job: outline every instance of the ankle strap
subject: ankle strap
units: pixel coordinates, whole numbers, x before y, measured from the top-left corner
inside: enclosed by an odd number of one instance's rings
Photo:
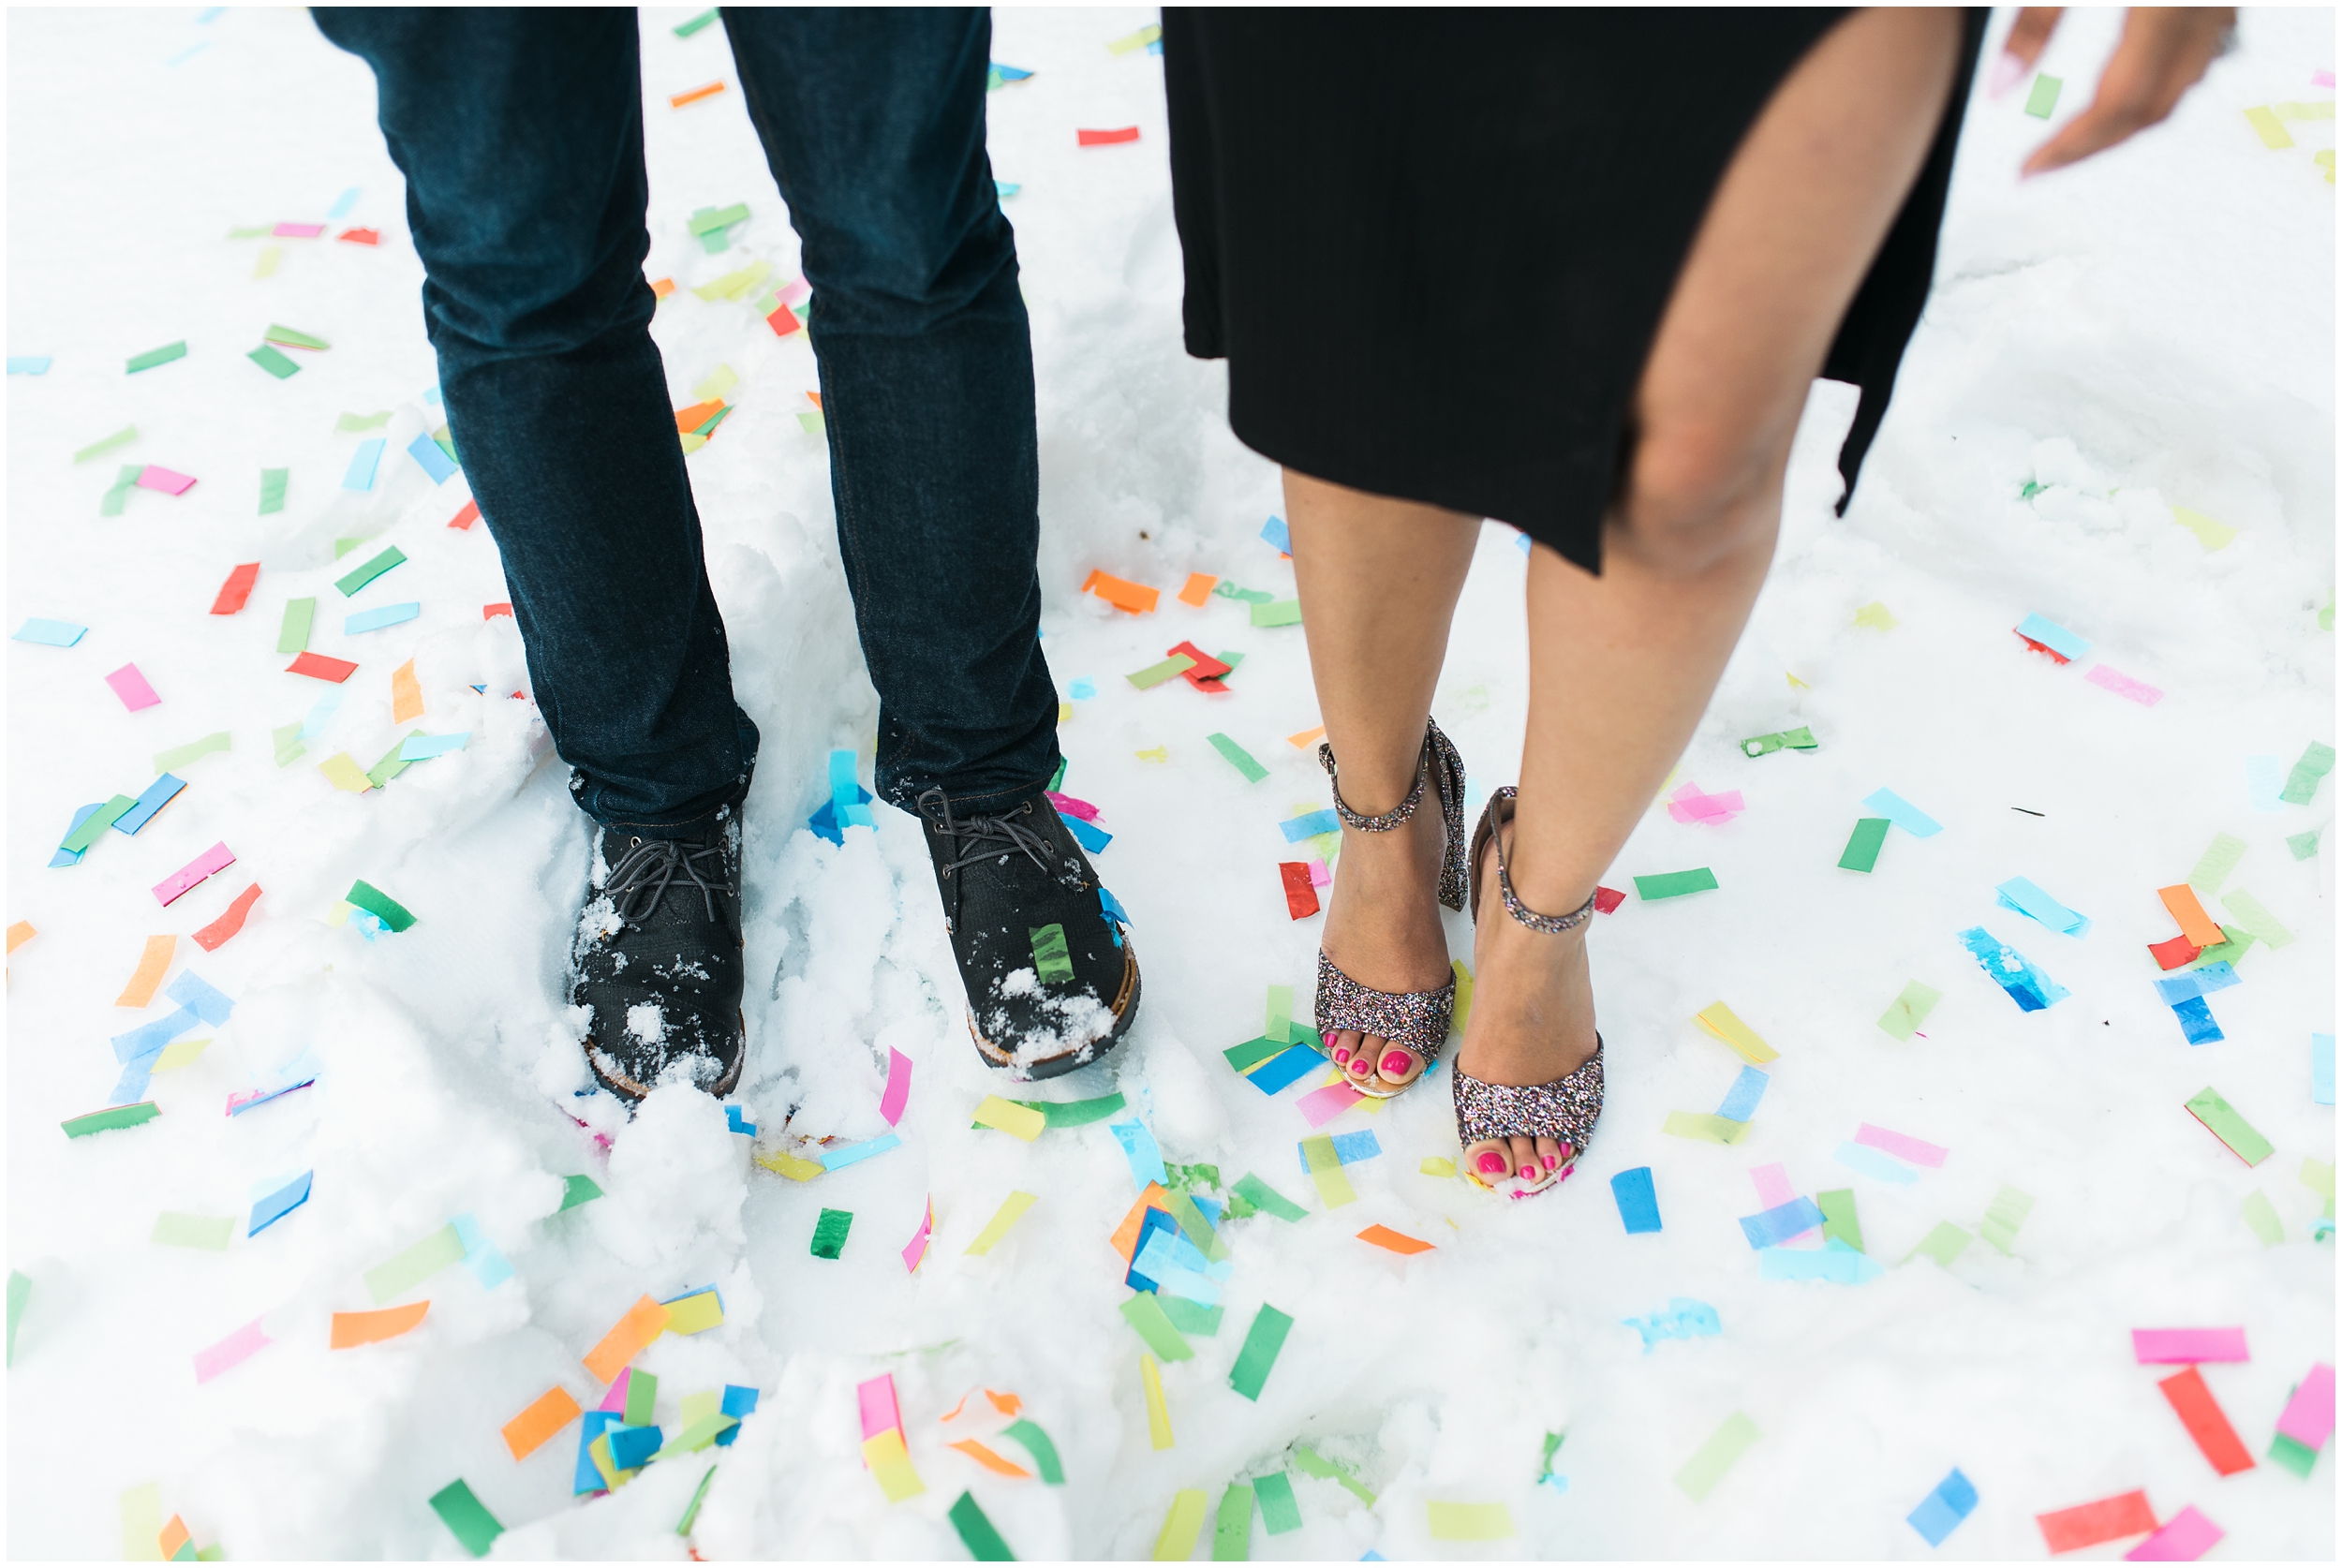
[[[1520,925],[1541,933],[1561,935],[1587,922],[1594,911],[1598,890],[1575,910],[1559,916],[1542,914],[1528,909],[1516,894],[1510,878],[1506,836],[1501,830],[1502,821],[1497,817],[1498,802],[1517,802],[1518,790],[1513,786],[1501,787],[1490,803],[1491,821],[1496,827],[1500,895],[1506,911]],[[1514,813],[1505,812],[1502,816],[1510,817]]]
[[[1435,760],[1453,754],[1453,748],[1433,720],[1427,719],[1427,730],[1413,787],[1399,806],[1378,816],[1363,816],[1348,806],[1340,791],[1337,762],[1329,743],[1321,742],[1317,750],[1318,759],[1330,778],[1336,814],[1345,825],[1363,832],[1377,833],[1392,831],[1409,821],[1420,804]],[[1460,775],[1460,762],[1454,771]]]

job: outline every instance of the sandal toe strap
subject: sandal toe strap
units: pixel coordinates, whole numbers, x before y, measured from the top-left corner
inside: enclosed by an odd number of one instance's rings
[[[1564,1077],[1537,1086],[1506,1086],[1485,1083],[1458,1069],[1454,1074],[1454,1100],[1460,1145],[1467,1148],[1476,1142],[1519,1136],[1549,1137],[1565,1145],[1572,1158],[1583,1152],[1602,1110],[1604,1092],[1603,1051],[1598,1038],[1596,1052],[1580,1066]]]
[[[1380,991],[1356,982],[1333,964],[1321,949],[1318,958],[1315,1021],[1321,1038],[1344,1028],[1381,1037],[1422,1058],[1427,1071],[1444,1048],[1453,1016],[1456,984],[1452,973],[1446,984],[1433,991],[1395,994]]]

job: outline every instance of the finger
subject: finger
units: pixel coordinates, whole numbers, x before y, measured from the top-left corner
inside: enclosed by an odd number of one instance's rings
[[[2127,13],[2124,32],[2101,77],[2093,103],[2028,158],[2022,171],[2026,177],[2065,167],[2097,153],[2166,118],[2188,87],[2198,81],[2218,51],[2221,33],[2231,12],[2217,8],[2134,9]]]
[[[1992,70],[1988,85],[1989,96],[1995,100],[2002,97],[2029,73],[2038,62],[2062,13],[2062,7],[2023,7]]]

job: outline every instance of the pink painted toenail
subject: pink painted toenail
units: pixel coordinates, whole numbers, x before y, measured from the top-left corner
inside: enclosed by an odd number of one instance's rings
[[[1488,1174],[1502,1173],[1505,1167],[1505,1162],[1502,1155],[1491,1151],[1483,1153],[1479,1158],[1478,1164],[1481,1171]]]
[[[1549,1171],[1558,1165],[1558,1156],[1548,1154],[1543,1157],[1543,1163],[1546,1169]]]
[[[1409,1058],[1405,1053],[1394,1051],[1383,1059],[1382,1070],[1386,1074],[1397,1076],[1404,1074],[1409,1068]]]
[[[1339,1064],[1347,1064],[1353,1054],[1349,1047],[1343,1046],[1337,1048],[1334,1054],[1334,1060]]]

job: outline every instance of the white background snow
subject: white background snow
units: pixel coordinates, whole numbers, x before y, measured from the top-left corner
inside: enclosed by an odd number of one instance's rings
[[[2251,11],[2241,42],[2164,127],[2076,170],[2019,183],[2016,164],[2047,133],[2022,102],[1972,111],[1936,292],[1859,496],[1840,522],[1828,458],[1850,407],[1843,388],[1814,398],[1778,563],[1681,775],[1749,808],[1720,827],[1653,810],[1605,880],[1712,865],[1718,892],[1660,904],[1629,899],[1593,939],[1609,1108],[1579,1173],[1557,1196],[1512,1206],[1418,1171],[1456,1149],[1444,1074],[1375,1117],[1356,1203],[1327,1214],[1300,1171],[1298,1090],[1264,1098],[1219,1053],[1262,1032],[1264,987],[1295,985],[1305,1007],[1319,922],[1287,920],[1278,821],[1328,803],[1323,775],[1285,742],[1317,722],[1299,629],[1255,630],[1231,600],[1171,597],[1192,570],[1289,593],[1289,565],[1256,537],[1278,488],[1227,431],[1220,367],[1187,359],[1158,59],[1108,43],[1152,19],[1139,10],[1001,11],[994,57],[1038,74],[989,99],[1040,373],[1045,650],[1060,688],[1095,684],[1062,728],[1064,786],[1100,806],[1114,845],[1097,858],[1130,911],[1147,981],[1143,1016],[1111,1060],[1060,1085],[1017,1089],[980,1064],[917,831],[894,810],[837,850],[805,832],[826,752],[854,747],[867,780],[876,701],[862,671],[832,532],[825,454],[797,419],[817,381],[804,337],[688,287],[796,248],[735,89],[680,111],[668,95],[732,74],[722,31],[670,32],[688,11],[644,12],[651,272],[674,403],[720,362],[739,373],[738,411],[690,462],[737,684],[763,730],[747,819],[750,1059],[739,1100],[771,1145],[884,1132],[877,1102],[890,1047],[917,1063],[902,1148],[803,1186],[758,1167],[715,1102],[662,1091],[628,1126],[586,1082],[559,1005],[587,828],[526,703],[511,618],[480,619],[507,596],[486,530],[446,528],[463,481],[435,488],[403,457],[369,495],[338,488],[354,441],[336,416],[394,409],[392,453],[437,416],[400,185],[372,121],[374,87],[357,60],[327,47],[300,10],[16,11],[10,14],[7,352],[53,357],[8,384],[9,625],[46,615],[92,629],[76,647],[8,643],[8,916],[40,934],[9,960],[8,1264],[34,1282],[9,1373],[8,1547],[19,1558],[120,1552],[119,1494],[157,1482],[163,1512],[233,1557],[461,1557],[425,1499],[460,1475],[507,1527],[498,1555],[666,1558],[703,1464],[662,1463],[615,1495],[572,1501],[575,1426],[517,1465],[497,1427],[555,1383],[598,1399],[580,1359],[629,1304],[714,1280],[727,1322],[641,1361],[674,1400],[724,1383],[755,1384],[763,1403],[722,1458],[691,1540],[705,1556],[959,1557],[944,1513],[964,1488],[1023,1558],[1147,1556],[1176,1493],[1291,1467],[1297,1442],[1353,1465],[1379,1501],[1294,1472],[1301,1531],[1268,1537],[1257,1556],[1929,1556],[1905,1517],[1952,1466],[1981,1501],[1935,1556],[2038,1557],[2035,1515],[2139,1487],[2162,1519],[2193,1503],[2230,1532],[2215,1556],[2332,1558],[2333,1460],[2221,1480],[2132,1360],[2132,1326],[2244,1324],[2253,1357],[2207,1380],[2248,1446],[2263,1453],[2288,1391],[2332,1359],[2332,1244],[2312,1241],[2304,1158],[2334,1159],[2333,1112],[2309,1096],[2309,1034],[2333,1028],[2331,851],[2296,862],[2283,839],[2330,821],[2335,782],[2309,806],[2256,813],[2245,760],[2333,740],[2333,192],[2311,153],[2331,124],[2292,124],[2300,147],[2264,148],[2245,108],[2331,96],[2332,12]],[[1030,1143],[970,1128],[990,1092],[1076,1099],[1114,1087],[1174,1161],[1256,1173],[1312,1212],[1232,1221],[1228,1324],[1165,1373],[1171,1449],[1150,1449],[1126,1292],[1107,1238],[1135,1189],[1103,1123]],[[159,1013],[114,1007],[145,938],[210,921],[256,880],[266,890],[245,933],[188,967],[238,999],[195,1065],[156,1075],[146,1126],[68,1141],[61,1120],[100,1107],[118,1073],[107,1039]],[[2300,938],[2212,998],[2224,1042],[2191,1048],[2157,998],[2144,945],[2172,934],[2155,889],[2181,880],[2218,832],[2249,845],[2233,878]],[[1522,562],[1511,530],[1490,525],[1453,638],[1436,709],[1470,769],[1475,800],[1514,776],[1523,713]],[[1850,1187],[1880,1278],[1863,1285],[1768,1282],[1734,1220],[1760,1207],[1749,1171],[1782,1161],[1799,1192]],[[452,1269],[420,1329],[386,1344],[328,1351],[329,1313],[372,1307],[360,1275],[464,1211],[519,1275],[491,1292]],[[988,1475],[945,1443],[939,1418],[972,1386],[1015,1391],[1065,1458],[1067,1485]],[[1781,1051],[1748,1139],[1733,1147],[1662,1136],[1668,1112],[1713,1110],[1739,1067],[1691,1016],[1724,998]],[[76,806],[146,786],[156,752],[225,728],[178,803],[69,870],[46,862]],[[422,727],[471,732],[468,747],[361,798],[314,765],[344,748],[369,766],[406,730],[390,722],[391,670],[411,656],[428,700]],[[270,744],[326,689],[280,671],[278,616],[289,598],[319,599],[315,649],[359,662],[347,700],[291,765]],[[220,1254],[152,1245],[159,1212],[243,1216],[256,1183],[315,1170],[305,1208]],[[854,1384],[890,1371],[925,1495],[893,1507],[862,1470]],[[1897,1264],[1939,1220],[1973,1227],[2005,1182],[2037,1200],[2010,1257]],[[2008,629],[2038,611],[2168,696],[2152,709],[2025,650]],[[1843,1168],[1831,1151],[1868,1120],[1949,1147],[1942,1168],[1890,1187]],[[1835,865],[1860,801],[1884,786],[1945,824],[1925,841],[1896,831],[1869,877]],[[1981,924],[2073,993],[2021,1014],[1953,934]],[[1231,696],[1121,679],[1181,640],[1242,651]],[[2044,68],[2067,78],[2060,120],[2083,103],[2114,31],[2111,12],[2070,12]],[[227,239],[230,226],[318,219],[347,186],[380,247]],[[1704,1502],[1669,1478],[1722,1420],[1743,1411],[1762,1434]],[[1227,1367],[1266,1300],[1297,1321],[1256,1404],[1226,1386]],[[1432,1541],[1426,1501],[1507,1503],[1517,1537],[1488,1547]],[[2213,1085],[2276,1146],[2249,1170],[2181,1109]],[[402,936],[326,923],[354,877],[387,889],[419,917]],[[2054,933],[1994,902],[2023,875],[2096,921],[2085,939]],[[220,1107],[304,1048],[325,1064],[316,1087],[229,1120]],[[179,498],[139,490],[118,519],[97,516],[115,466],[146,461],[198,476]],[[1665,1231],[1626,1235],[1606,1184],[1618,1170],[1654,1170]],[[1623,1318],[1710,1304],[1723,1331],[1645,1352]],[[284,382],[243,357],[278,321],[334,345]],[[1872,1022],[1913,978],[1945,994],[1920,1039],[1898,1043]],[[146,890],[223,838],[238,864],[165,910]],[[410,557],[390,579],[345,600],[335,538]],[[200,1387],[191,1358],[259,1316],[273,1343]],[[747,201],[734,251],[704,255],[685,229],[694,208]],[[1093,568],[1164,590],[1139,618],[1079,593]],[[1040,1196],[987,1257],[965,1246],[1012,1190]],[[420,599],[422,617],[345,638],[339,617],[370,603]],[[126,712],[102,673],[136,660],[163,699]],[[237,562],[264,563],[249,607],[205,613]],[[1272,770],[1249,786],[1204,743],[1225,730]],[[1821,742],[1751,761],[1740,737],[1807,725]],[[2216,554],[2169,517],[2193,508],[2241,530]],[[1377,1221],[1437,1244],[1409,1260],[1355,1238]],[[813,1258],[823,1206],[855,1216],[844,1255]],[[916,1276],[899,1254],[931,1193],[936,1246]],[[608,1197],[556,1217],[562,1176],[590,1172]],[[291,470],[280,514],[255,515],[258,469]],[[129,377],[126,356],[183,337],[186,359]],[[1075,130],[1137,125],[1136,145],[1077,149]],[[2285,1240],[2266,1247],[2239,1217],[2261,1192]],[[71,454],[126,423],[137,444],[77,466]],[[1567,1489],[1536,1484],[1545,1432]]]

